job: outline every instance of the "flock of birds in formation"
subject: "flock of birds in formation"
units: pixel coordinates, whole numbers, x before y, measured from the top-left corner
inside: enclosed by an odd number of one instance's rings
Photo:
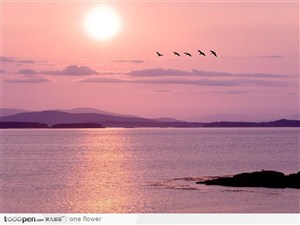
[[[215,51],[211,50],[210,49],[210,53],[216,57],[217,57],[217,55]],[[200,50],[198,50],[200,56],[201,55],[206,56],[206,54]],[[187,52],[184,52],[184,54],[190,57],[192,57],[191,53]],[[173,52],[174,55],[181,57],[181,55],[177,52]],[[156,52],[158,57],[164,56],[164,55],[158,52]]]

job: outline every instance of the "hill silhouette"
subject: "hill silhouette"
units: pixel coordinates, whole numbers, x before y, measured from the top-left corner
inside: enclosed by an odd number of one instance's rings
[[[5,116],[13,115],[19,113],[28,112],[27,110],[12,108],[0,108],[0,117]]]
[[[105,127],[129,127],[127,128],[135,127],[300,127],[300,120],[288,120],[284,119],[275,121],[265,122],[225,122],[227,121],[219,122],[206,123],[196,122],[189,122],[181,121],[170,118],[149,119],[140,117],[128,116],[118,116],[105,114],[93,113],[70,113],[52,110],[47,111],[18,113],[13,115],[5,116],[1,117],[0,120],[2,122],[14,122],[39,123],[46,124],[51,127],[56,124],[86,124],[90,123],[95,124],[100,124]]]
[[[3,122],[29,122],[44,123],[50,126],[57,124],[87,123],[97,123],[102,125],[105,127],[202,127],[204,123],[197,123],[176,121],[170,122],[162,122],[158,120],[153,119],[149,119],[138,117],[120,116],[116,116],[104,114],[92,113],[70,113],[58,111],[54,111],[50,110],[51,111],[32,112],[24,113],[20,113],[13,115],[2,117],[1,120]]]

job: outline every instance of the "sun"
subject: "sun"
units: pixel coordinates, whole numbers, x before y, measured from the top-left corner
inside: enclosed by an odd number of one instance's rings
[[[84,22],[84,26],[88,34],[92,37],[98,40],[104,41],[109,39],[116,35],[119,31],[121,27],[121,22],[119,17],[117,13],[111,8],[107,6],[97,6],[99,7],[95,7],[89,11],[86,17]]]

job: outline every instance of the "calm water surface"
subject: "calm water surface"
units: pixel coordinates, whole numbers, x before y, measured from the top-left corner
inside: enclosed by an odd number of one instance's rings
[[[234,128],[176,129],[170,128],[160,129],[145,129],[23,129],[2,130],[1,161],[2,159],[1,190],[2,213],[43,213],[85,213],[192,213],[213,212],[217,213],[238,212],[300,212],[299,205],[300,191],[295,189],[239,188],[198,185],[194,182],[213,176],[221,176],[258,170],[278,170],[287,174],[299,171],[299,128]]]

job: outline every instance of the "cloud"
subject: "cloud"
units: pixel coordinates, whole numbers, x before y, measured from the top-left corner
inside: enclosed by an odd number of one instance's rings
[[[234,73],[223,72],[209,71],[205,71],[194,69],[189,71],[170,69],[157,68],[149,69],[133,70],[129,72],[125,73],[121,73],[111,72],[100,73],[94,70],[87,66],[70,65],[61,70],[35,71],[31,69],[23,69],[16,72],[17,74],[28,75],[38,74],[45,75],[62,75],[77,76],[100,75],[110,75],[121,74],[138,77],[144,77],[142,78],[151,77],[165,77],[178,76],[182,77],[187,76],[201,77],[218,78],[222,77],[241,78],[284,78],[295,77],[297,76],[275,74],[253,73],[240,73],[242,74]]]
[[[172,92],[171,90],[161,89],[159,90],[154,90],[153,92],[161,93],[165,93]]]
[[[141,63],[145,63],[145,61],[143,60],[114,60],[111,62],[125,63],[133,63],[137,64]]]
[[[243,94],[252,93],[256,93],[259,91],[249,90],[227,90],[225,91],[211,91],[208,93],[219,94],[227,94],[234,95]]]
[[[95,75],[99,74],[98,72],[91,69],[90,67],[86,66],[71,65],[62,70],[48,71],[43,71],[39,72],[42,74],[49,75],[67,75],[74,76],[91,75]]]
[[[32,64],[36,63],[36,61],[30,60],[21,60],[14,58],[10,57],[0,56],[0,59],[1,63],[11,63],[26,64]]]
[[[62,70],[57,70],[39,71],[35,71],[31,69],[24,69],[17,71],[17,74],[28,75],[38,74],[43,75],[60,75],[79,76],[92,75],[96,75],[101,74],[96,71],[91,69],[90,67],[86,66],[71,65],[66,67]]]
[[[88,79],[78,80],[78,82],[91,83],[89,82],[94,83],[94,82],[97,83],[131,83],[130,80],[117,79],[113,78],[86,78]]]
[[[153,69],[149,69],[135,70],[128,72],[127,75],[134,76],[138,76],[143,77],[141,76],[147,77],[151,77],[168,76],[177,76],[186,75],[190,73],[192,73],[191,72],[179,70],[170,69],[154,68]]]
[[[0,73],[2,74],[6,74],[10,72],[0,69]]]
[[[277,58],[281,58],[285,56],[279,55],[267,55],[265,56],[257,56],[256,58],[268,59]]]
[[[132,76],[147,77],[152,77],[173,76],[185,76],[206,77],[211,77],[209,78],[218,77],[237,77],[258,78],[280,78],[291,77],[288,75],[273,74],[255,73],[240,73],[242,74],[234,73],[223,72],[209,71],[205,71],[194,69],[190,71],[176,70],[172,69],[154,68],[152,69],[133,70],[125,74]]]
[[[35,61],[31,60],[20,60],[16,62],[19,62],[17,63],[31,64],[35,63]]]
[[[229,90],[225,92],[228,94],[234,95],[238,94],[242,94],[249,93],[258,92],[256,91],[249,91],[235,90]]]
[[[8,63],[15,62],[13,58],[8,57],[0,56],[0,59],[1,63]]]
[[[4,80],[5,82],[10,83],[39,83],[50,82],[51,80],[44,78],[28,78],[26,79],[10,79]]]
[[[37,72],[33,70],[29,69],[25,69],[17,71],[18,74],[28,75],[37,74]]]
[[[277,81],[268,80],[248,79],[243,79],[221,80],[199,79],[194,80],[186,79],[165,78],[163,79],[134,79],[130,80],[109,78],[88,78],[86,79],[80,80],[77,82],[96,83],[117,83],[140,84],[145,84],[172,85],[170,84],[177,85],[183,85],[206,86],[221,86],[225,87],[236,86],[271,86],[271,87],[296,85],[291,82]]]
[[[221,58],[228,59],[232,59],[236,60],[241,59],[247,59],[245,60],[252,59],[271,59],[282,58],[285,56],[283,55],[259,55],[261,56],[257,55],[256,56],[254,55],[250,56],[238,57],[237,56],[233,57],[235,56],[224,56]]]
[[[204,80],[206,79],[199,80],[195,80],[177,79],[151,79],[147,80],[135,80],[134,83],[149,84],[176,84],[183,85],[181,84],[188,85],[207,86],[236,86],[240,85],[235,81],[225,80],[222,81],[218,80]]]

